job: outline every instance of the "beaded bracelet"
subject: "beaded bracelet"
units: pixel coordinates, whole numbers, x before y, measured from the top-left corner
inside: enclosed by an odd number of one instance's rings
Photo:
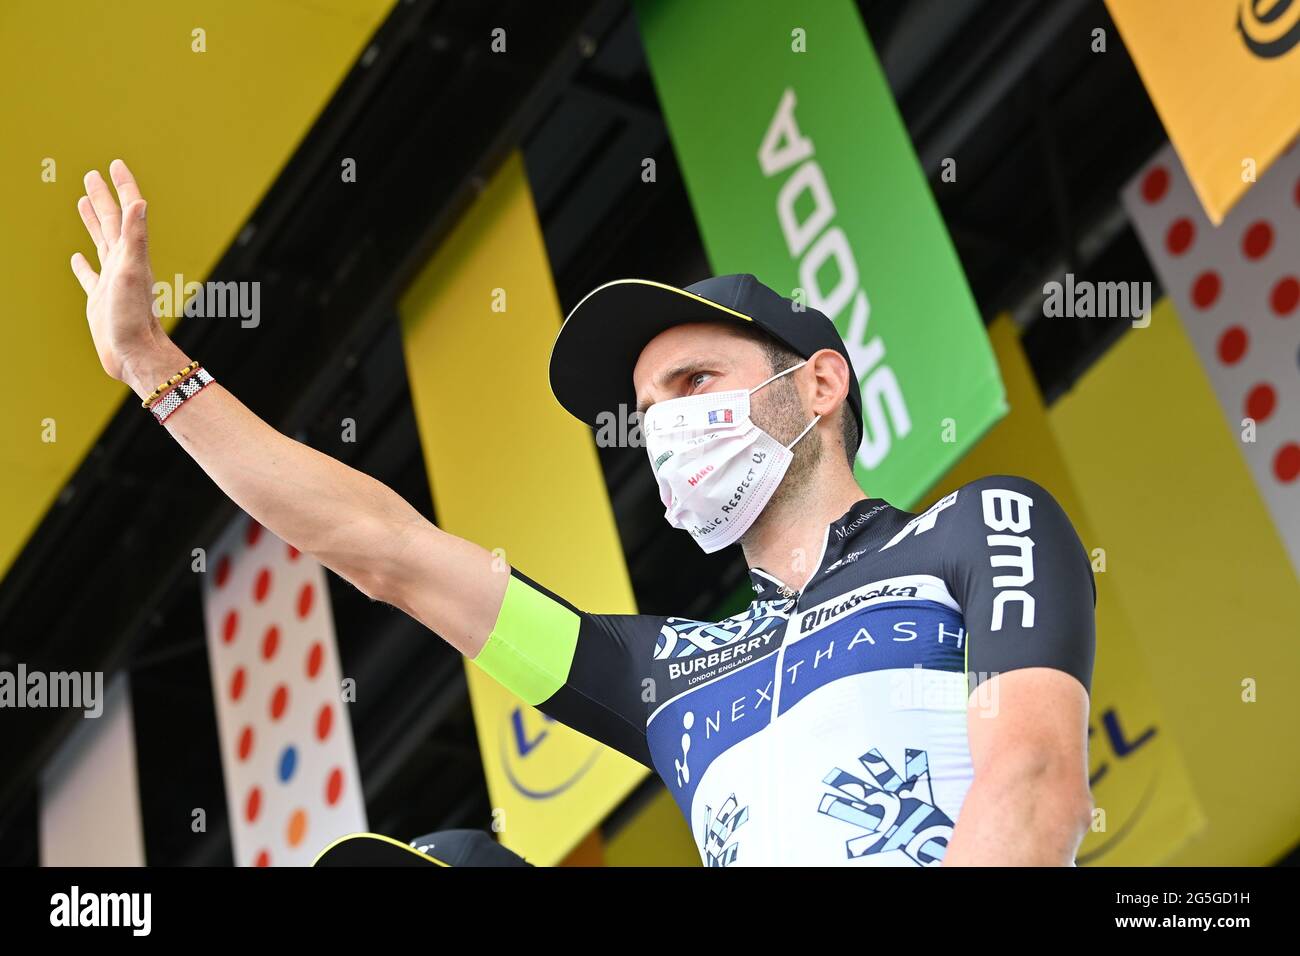
[[[194,363],[195,370],[161,395],[149,409],[159,423],[163,423],[185,402],[215,380],[206,370]]]
[[[159,384],[141,403],[141,408],[147,408],[169,388],[175,385],[199,368],[199,362],[194,361],[167,380]]]

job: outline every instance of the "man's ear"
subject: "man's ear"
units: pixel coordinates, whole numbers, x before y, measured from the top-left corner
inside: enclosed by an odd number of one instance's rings
[[[812,409],[814,413],[826,416],[836,407],[845,403],[849,387],[849,369],[848,364],[842,355],[834,349],[826,348],[814,353],[809,360],[809,366],[813,369],[815,380],[815,391],[813,396]]]

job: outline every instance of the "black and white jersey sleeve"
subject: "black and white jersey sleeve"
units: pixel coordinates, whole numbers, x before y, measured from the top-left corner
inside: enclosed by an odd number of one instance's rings
[[[490,638],[473,662],[514,694],[543,713],[653,769],[645,735],[644,678],[664,617],[634,614],[593,614],[582,610],[513,568],[503,602]]]
[[[1095,651],[1095,584],[1088,556],[1066,513],[1047,490],[1030,480],[1012,476],[988,476],[961,487],[950,504],[951,512],[939,524],[947,528],[942,547],[941,566],[950,591],[961,607],[967,631],[966,670],[975,676],[970,688],[996,675],[1021,668],[1046,667],[1061,670],[1075,677],[1090,693]]]

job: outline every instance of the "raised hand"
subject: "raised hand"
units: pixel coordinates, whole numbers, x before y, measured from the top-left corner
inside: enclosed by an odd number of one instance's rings
[[[130,384],[132,364],[155,355],[168,340],[152,310],[152,272],[147,248],[146,203],[127,165],[115,159],[108,168],[117,193],[116,200],[98,170],[92,170],[83,178],[87,193],[78,200],[77,208],[98,253],[99,269],[97,273],[80,251],[71,257],[71,267],[87,296],[86,315],[97,353],[106,372],[113,378]]]

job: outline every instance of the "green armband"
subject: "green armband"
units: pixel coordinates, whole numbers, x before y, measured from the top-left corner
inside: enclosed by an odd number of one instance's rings
[[[531,706],[536,706],[555,694],[566,682],[575,652],[580,622],[578,615],[567,607],[533,588],[512,573],[498,616],[488,640],[473,662],[486,673]]]

